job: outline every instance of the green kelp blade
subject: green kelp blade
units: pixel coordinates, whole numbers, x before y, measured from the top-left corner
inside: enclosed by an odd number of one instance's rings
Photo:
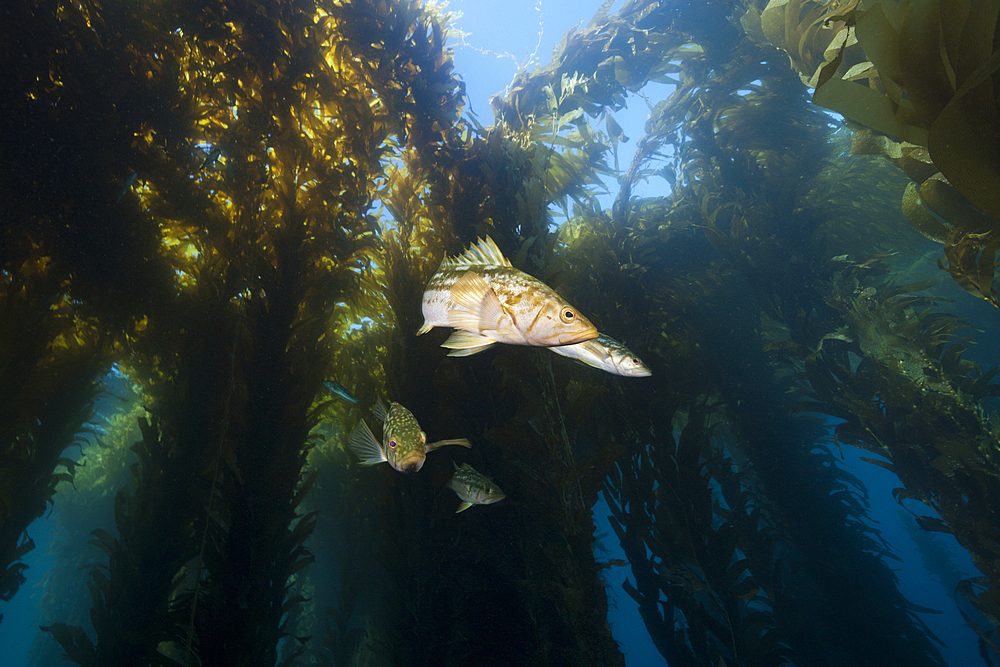
[[[1000,120],[996,109],[986,97],[992,86],[990,76],[1000,70],[1000,50],[983,67],[983,79],[969,89],[963,88],[938,116],[930,128],[928,146],[932,159],[952,185],[974,205],[996,218],[1000,218],[1000,146],[996,137],[989,136],[989,130],[1000,127]]]

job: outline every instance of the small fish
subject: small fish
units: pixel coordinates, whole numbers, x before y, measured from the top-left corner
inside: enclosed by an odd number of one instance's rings
[[[643,362],[621,343],[601,333],[598,338],[571,345],[547,348],[552,351],[563,356],[575,359],[586,365],[603,370],[610,373],[630,377],[645,377],[651,375],[651,371]]]
[[[123,186],[115,200],[115,204],[117,204],[127,192],[131,186],[135,183],[138,177],[138,172],[134,172],[124,181]]]
[[[328,380],[324,380],[323,385],[333,394],[353,404],[358,404],[359,402],[349,391],[340,384],[336,382]]]
[[[379,397],[373,410],[376,418],[384,422],[383,437],[386,447],[379,443],[365,421],[361,419],[350,435],[347,443],[364,465],[375,465],[387,461],[392,467],[401,472],[418,472],[425,461],[427,452],[448,445],[458,445],[471,448],[471,443],[466,439],[457,439],[443,440],[428,444],[426,435],[420,428],[419,424],[411,412],[399,404],[391,401],[388,410]]]
[[[425,288],[422,304],[424,323],[417,333],[422,335],[436,326],[449,326],[457,329],[442,346],[452,349],[448,356],[468,356],[479,352],[496,343],[537,346],[556,346],[573,344],[597,337],[598,333],[594,325],[544,283],[514,268],[491,239],[487,237],[456,258],[445,257]]]
[[[475,504],[492,504],[504,499],[506,495],[490,479],[467,464],[455,465],[455,472],[447,484],[449,488],[453,489],[463,501],[459,506],[455,513],[461,512]]]
[[[214,164],[222,153],[221,147],[216,146],[209,152],[201,165],[195,173],[197,174]]]
[[[662,563],[657,563],[655,568],[663,582],[669,585],[679,587],[689,592],[694,593],[702,591],[709,590],[709,588],[705,581],[688,565],[681,564],[671,569]]]

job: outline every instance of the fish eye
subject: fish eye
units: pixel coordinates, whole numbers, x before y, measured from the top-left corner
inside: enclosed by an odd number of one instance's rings
[[[491,489],[488,485],[485,489],[485,491],[487,494],[491,493],[492,490]]]
[[[638,365],[639,363],[639,359],[635,357],[632,357],[631,359],[631,363]]]
[[[395,439],[390,439],[389,441],[389,445],[391,449],[395,449],[397,447],[397,443]]]
[[[565,323],[570,323],[575,319],[576,315],[572,309],[568,308],[564,308],[560,314],[561,320]]]

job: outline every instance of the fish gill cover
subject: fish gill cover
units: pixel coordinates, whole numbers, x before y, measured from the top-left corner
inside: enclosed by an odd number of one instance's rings
[[[974,555],[982,576],[960,582],[956,592],[986,660],[996,660],[1000,550],[995,371],[968,360],[960,326],[891,253],[919,240],[896,212],[906,176],[878,157],[848,155],[848,134],[810,102],[797,72],[845,66],[852,49],[811,41],[819,30],[853,30],[897,111],[919,100],[897,95],[900,38],[875,16],[880,3],[630,1],[612,14],[610,2],[560,41],[549,64],[523,73],[492,103],[496,122],[485,128],[464,113],[464,89],[447,44],[451,17],[442,6],[412,2],[43,2],[7,2],[2,20],[0,307],[0,598],[10,600],[27,580],[28,525],[51,505],[61,531],[42,603],[38,662],[64,653],[78,665],[462,664],[621,665],[625,660],[608,627],[603,571],[621,563],[595,559],[592,508],[602,492],[631,571],[626,586],[657,649],[670,664],[943,664],[938,642],[896,584],[890,546],[866,522],[867,492],[836,458],[841,442],[866,448],[901,479],[896,499],[922,501],[940,514],[921,526],[950,533]],[[422,291],[446,252],[453,257],[487,234],[515,266],[551,287],[644,360],[653,374],[643,379],[615,377],[539,350],[511,347],[457,360],[444,355],[436,331],[417,338]],[[927,129],[927,153],[917,132],[877,123],[854,133],[919,179],[920,202],[951,226],[943,239],[950,274],[967,290],[994,302],[995,208],[971,194],[938,130],[981,102],[983,76],[963,63],[954,106],[938,95],[937,116],[894,114],[900,127]],[[473,449],[445,448],[414,474],[357,466],[344,447],[363,411],[324,389],[334,379],[367,408],[382,394],[412,410],[431,439],[465,436]],[[469,463],[504,489],[505,502],[458,515],[448,482],[458,463]],[[617,146],[628,140],[613,116],[628,100],[648,102],[650,114],[631,163],[617,166]],[[945,21],[949,46],[971,16],[968,3],[900,2],[925,21],[931,5],[958,12]],[[98,402],[113,376],[130,386],[120,399]],[[932,191],[959,203],[955,217],[930,204]],[[832,434],[814,412],[841,420]],[[79,461],[62,456],[74,442],[84,450]],[[819,73],[817,96],[836,77]]]

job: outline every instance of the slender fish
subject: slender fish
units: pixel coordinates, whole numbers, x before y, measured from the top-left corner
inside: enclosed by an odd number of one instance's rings
[[[573,344],[597,337],[598,333],[594,325],[544,283],[514,268],[491,239],[487,237],[456,258],[445,257],[425,288],[422,303],[422,310],[425,320],[417,335],[425,333],[436,326],[448,326],[457,329],[442,346],[451,348],[450,356],[467,356],[481,351],[496,343],[537,346],[557,346]]]
[[[575,359],[584,364],[614,374],[631,377],[643,377],[652,375],[650,369],[624,345],[607,336],[600,334],[598,338],[571,345],[547,348],[552,351],[563,356]]]
[[[339,383],[334,381],[324,380],[323,385],[333,394],[353,404],[359,403],[359,401],[345,388]]]
[[[399,472],[415,472],[420,470],[426,458],[426,453],[443,446],[456,445],[471,448],[471,443],[466,439],[457,439],[443,440],[428,444],[426,435],[420,428],[419,424],[411,412],[399,404],[391,401],[388,411],[379,397],[373,410],[376,418],[384,422],[383,431],[384,447],[376,438],[362,418],[350,434],[348,444],[364,465],[376,465],[386,461]]]

